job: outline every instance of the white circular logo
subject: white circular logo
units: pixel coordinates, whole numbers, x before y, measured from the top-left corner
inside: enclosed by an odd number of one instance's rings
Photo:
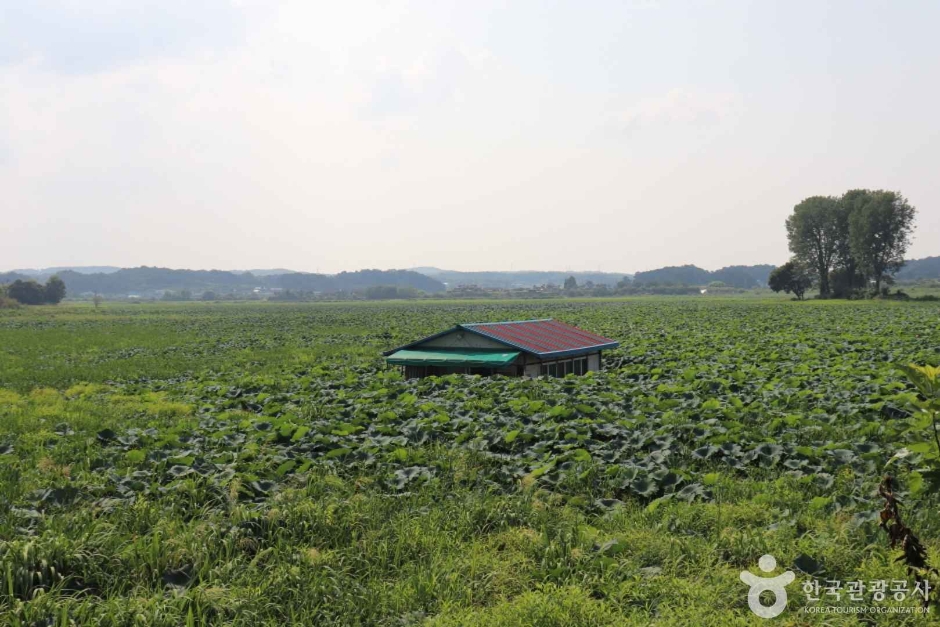
[[[787,606],[787,595],[785,587],[795,579],[795,574],[791,571],[787,571],[775,577],[766,577],[754,574],[747,570],[740,573],[740,580],[751,587],[748,593],[748,604],[753,613],[760,617],[769,619],[780,615]],[[768,573],[772,572],[777,566],[776,560],[772,555],[766,554],[759,559],[758,565],[761,571]],[[774,594],[774,603],[768,606],[762,604],[760,597],[763,591],[768,591]]]

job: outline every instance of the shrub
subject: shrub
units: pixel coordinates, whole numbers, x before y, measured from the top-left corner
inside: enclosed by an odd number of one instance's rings
[[[0,295],[0,309],[15,309],[21,307],[20,303],[14,299],[4,295]]]
[[[65,297],[66,289],[64,282],[58,276],[52,276],[44,286],[33,280],[16,280],[5,288],[6,295],[22,304],[30,305],[51,304],[57,304]]]

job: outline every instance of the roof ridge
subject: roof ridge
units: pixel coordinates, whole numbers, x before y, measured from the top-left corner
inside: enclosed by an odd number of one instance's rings
[[[536,322],[543,322],[554,321],[554,318],[545,318],[541,319],[532,319],[508,321],[486,322],[465,323],[456,325],[460,327],[481,326],[497,325],[518,324]]]

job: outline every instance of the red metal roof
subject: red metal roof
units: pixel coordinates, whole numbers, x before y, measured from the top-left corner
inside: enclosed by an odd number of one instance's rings
[[[540,356],[558,353],[569,354],[585,352],[589,349],[597,350],[615,348],[620,344],[610,339],[552,319],[540,320],[463,324],[457,326],[491,338],[509,345]]]

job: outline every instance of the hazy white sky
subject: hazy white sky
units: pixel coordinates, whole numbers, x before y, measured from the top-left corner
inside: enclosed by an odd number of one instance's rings
[[[851,187],[899,189],[920,210],[912,258],[940,254],[940,42],[940,2],[797,1],[707,2],[634,1],[293,2],[202,0],[94,0],[0,2],[0,268],[111,264],[204,268],[286,267],[319,272],[432,265],[458,270],[531,269],[634,271],[690,262],[711,269],[730,264],[781,263],[788,257],[783,221],[798,201],[812,194],[838,194]]]

